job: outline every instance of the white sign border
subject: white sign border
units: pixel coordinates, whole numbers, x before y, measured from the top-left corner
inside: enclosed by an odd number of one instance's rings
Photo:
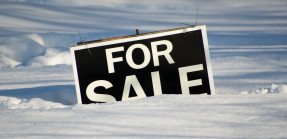
[[[188,32],[197,30],[201,30],[204,48],[208,74],[210,90],[212,95],[216,94],[215,93],[214,83],[210,57],[208,42],[206,30],[206,26],[204,25],[199,25],[199,26],[183,28],[173,30],[164,32],[161,32],[144,35],[135,36],[126,38],[118,39],[107,41],[90,43],[86,44],[82,44],[70,47],[70,51],[72,56],[72,61],[74,77],[78,104],[82,104],[82,102],[78,75],[76,60],[74,51],[79,50],[91,48],[98,47],[115,44],[128,42],[133,41],[141,40],[159,37],[171,35]]]

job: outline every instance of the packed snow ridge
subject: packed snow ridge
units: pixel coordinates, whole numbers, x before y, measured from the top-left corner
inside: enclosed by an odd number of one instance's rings
[[[39,34],[30,34],[26,35],[8,38],[4,41],[0,43],[0,69],[2,68],[22,66],[50,66],[62,64],[71,65],[71,58],[69,50],[67,46],[47,46],[45,42],[48,41],[53,41],[52,39],[50,40],[46,40],[42,38]],[[61,43],[58,44],[61,45]]]
[[[263,88],[250,91],[243,91],[239,94],[271,94],[275,93],[273,94],[278,94],[282,93],[283,94],[287,94],[287,85],[281,84],[277,85],[279,84],[272,84],[270,88]]]

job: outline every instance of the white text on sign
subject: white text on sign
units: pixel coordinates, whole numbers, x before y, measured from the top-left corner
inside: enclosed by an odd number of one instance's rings
[[[168,40],[157,41],[151,42],[151,54],[147,46],[139,43],[131,45],[126,51],[126,59],[127,63],[131,68],[136,69],[142,69],[146,67],[150,62],[152,57],[154,67],[155,66],[160,66],[159,56],[164,56],[166,60],[167,60],[169,64],[174,64],[175,62],[171,56],[170,52],[171,53],[173,49],[172,43]],[[183,67],[179,67],[178,70],[180,80],[180,84],[182,92],[182,94],[189,95],[190,93],[189,88],[194,86],[198,86],[202,85],[202,79],[188,80],[187,74],[193,72],[204,70],[203,68],[203,64],[199,64],[193,65]],[[138,79],[136,75],[128,75],[125,79],[124,87],[122,96],[122,100],[128,100],[146,97],[146,94]],[[86,91],[87,96],[91,101],[100,102],[115,102],[116,100],[112,95],[104,94],[100,94],[94,91],[96,87],[104,87],[106,90],[114,86],[110,81],[104,80],[98,80],[94,81],[87,86]],[[111,74],[116,72],[116,63],[123,62],[124,58],[119,56],[114,58],[113,53],[124,51],[124,45],[119,47],[111,48],[105,50],[108,70],[108,73]],[[160,77],[160,71],[151,72],[150,77],[152,84],[153,91],[154,95],[159,95],[163,94],[162,89]],[[144,55],[144,59],[142,63],[136,64],[133,59],[132,54],[135,49],[141,49]],[[133,97],[129,97],[130,91],[133,86],[133,90],[134,89],[137,96]],[[166,46],[166,50],[159,51],[158,46],[162,46],[162,45]]]
[[[134,44],[127,49],[126,54],[126,60],[129,66],[134,69],[141,69],[145,67],[149,64],[151,57],[149,50],[144,44]],[[159,41],[151,42],[152,54],[152,55],[154,66],[159,66],[159,61],[158,57],[161,56],[165,56],[170,65],[174,63],[174,61],[171,56],[170,53],[172,51],[173,47],[171,42],[167,40],[163,40]],[[119,62],[123,61],[123,58],[122,57],[118,57],[114,58],[113,55],[113,53],[124,51],[124,46],[122,46],[120,47],[106,49],[106,56],[108,67],[108,71],[109,73],[113,73],[116,71],[115,70],[114,66],[115,62]],[[144,61],[140,64],[135,64],[132,56],[133,50],[137,49],[137,48],[142,50],[144,54]],[[158,46],[160,45],[164,45],[168,48],[166,50],[162,51],[158,51]]]

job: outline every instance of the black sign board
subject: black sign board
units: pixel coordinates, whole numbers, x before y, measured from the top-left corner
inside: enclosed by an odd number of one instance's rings
[[[215,94],[214,87],[206,31],[205,25],[182,28],[131,36],[122,37],[110,39],[86,42],[70,47],[73,58],[73,64],[74,74],[78,103],[87,104],[91,103],[108,102],[122,101],[164,94],[182,94],[186,95],[195,94]]]

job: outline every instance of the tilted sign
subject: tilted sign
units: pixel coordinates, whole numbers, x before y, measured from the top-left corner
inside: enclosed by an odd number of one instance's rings
[[[135,99],[164,94],[183,94],[187,95],[192,94],[214,94],[214,88],[210,60],[207,38],[205,25],[190,27],[169,30],[138,35],[128,36],[82,43],[71,47],[71,51],[73,58],[73,67],[78,103],[85,104],[103,102],[111,102]]]

